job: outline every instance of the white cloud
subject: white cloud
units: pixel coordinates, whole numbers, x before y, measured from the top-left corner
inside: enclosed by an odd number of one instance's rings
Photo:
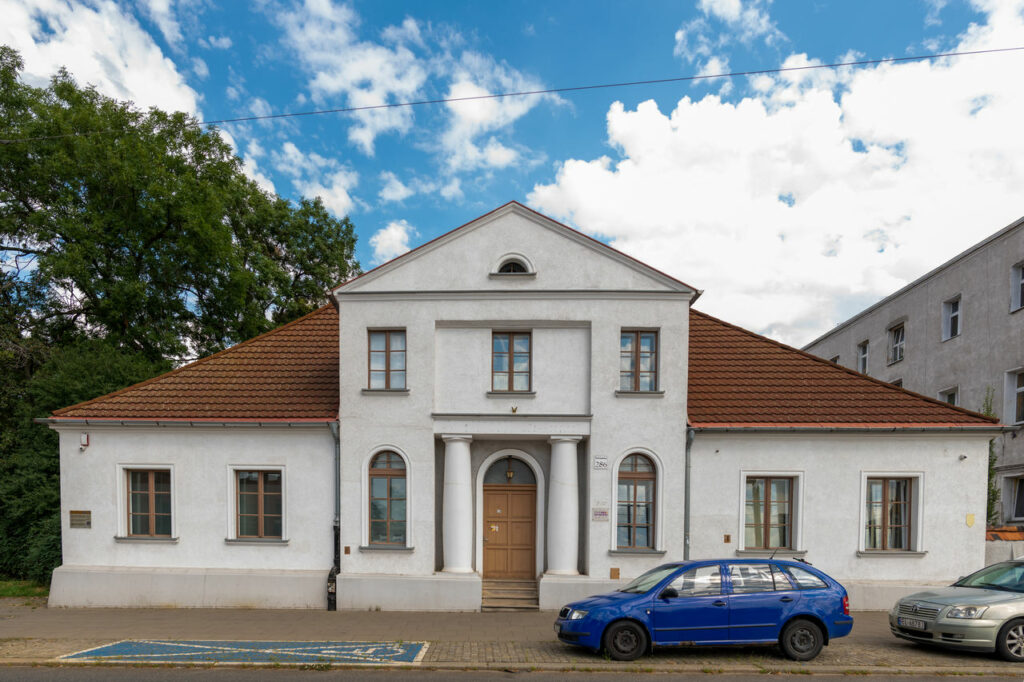
[[[314,152],[302,152],[294,143],[287,141],[282,146],[280,151],[276,151],[271,154],[271,162],[275,169],[290,177],[293,187],[304,196],[311,197],[319,196],[327,208],[337,216],[345,216],[355,207],[355,200],[351,192],[358,183],[358,173],[335,160],[326,158]]]
[[[696,75],[703,76],[714,76],[718,74],[728,73],[731,69],[727,58],[712,56],[701,66]],[[732,83],[730,79],[708,78],[706,82],[711,83],[718,82],[723,83],[719,91],[719,95],[724,96],[728,94],[732,91]]]
[[[201,47],[208,49],[228,49],[232,47],[232,39],[228,36],[215,36],[211,35],[206,38],[199,38],[198,42]]]
[[[379,197],[384,201],[402,201],[407,198],[414,195],[415,191],[401,182],[395,174],[389,171],[385,171],[381,173],[380,178],[385,184],[379,192]]]
[[[248,109],[249,113],[253,116],[259,117],[270,116],[273,112],[271,105],[267,100],[259,97],[254,97],[249,101]],[[265,125],[271,125],[273,122],[265,120],[260,122]]]
[[[441,187],[440,192],[441,196],[446,199],[449,200],[461,199],[463,196],[463,192],[461,188],[461,182],[459,178],[455,177],[449,180],[445,185]]]
[[[925,0],[925,2],[928,7],[928,11],[925,17],[924,24],[927,26],[937,26],[942,24],[941,20],[939,16],[941,12],[948,3],[948,0]]]
[[[183,36],[178,22],[173,10],[174,0],[141,0],[140,3],[149,18],[156,24],[168,45],[176,51],[181,51]]]
[[[56,2],[44,0],[0,0],[0,42],[20,51],[25,62],[25,79],[32,84],[45,84],[60,66],[66,66],[79,83],[95,85],[100,92],[111,97],[135,102],[140,107],[156,106],[166,110],[198,114],[198,94],[189,87],[173,62],[165,57],[150,35],[143,30],[135,19],[110,0],[87,4]]]
[[[209,75],[209,67],[203,59],[196,57],[191,60],[193,71],[199,79],[206,79]]]
[[[732,104],[712,94],[697,100],[682,98],[671,112],[664,113],[650,100],[629,111],[616,102],[607,113],[608,140],[618,156],[563,161],[553,183],[535,186],[527,201],[539,210],[611,239],[613,245],[706,291],[697,307],[788,342],[801,344],[1019,217],[1024,179],[1024,142],[1019,123],[1024,97],[1016,75],[1024,65],[1024,54],[1008,53],[997,57],[949,59],[839,71],[804,71],[755,80],[750,95]],[[1024,44],[1024,2],[992,2],[987,21],[970,27],[959,40],[960,51]],[[804,55],[792,55],[786,64],[813,63]]]
[[[410,236],[416,234],[415,230],[405,219],[391,222],[371,236],[369,242],[374,251],[374,262],[378,264],[388,261],[408,251]]]

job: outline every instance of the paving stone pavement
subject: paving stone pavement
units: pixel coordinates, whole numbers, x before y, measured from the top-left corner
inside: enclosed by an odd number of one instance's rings
[[[802,664],[789,661],[774,647],[698,648],[663,649],[630,664],[609,661],[606,657],[556,641],[551,628],[555,612],[489,613],[384,612],[215,609],[47,609],[42,599],[0,599],[0,664],[53,662],[56,657],[125,639],[184,639],[330,641],[429,641],[422,665],[433,667],[591,670],[656,671],[865,672],[885,675],[900,672],[937,672],[956,675],[1007,673],[1024,675],[1024,665],[1003,662],[993,655],[952,652],[898,640],[889,633],[885,612],[854,612],[855,624],[852,635],[832,642],[816,660]]]

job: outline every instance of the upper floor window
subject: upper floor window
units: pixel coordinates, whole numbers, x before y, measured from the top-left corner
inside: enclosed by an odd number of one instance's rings
[[[958,336],[961,331],[961,298],[958,296],[943,303],[943,340],[949,339]]]
[[[529,271],[523,263],[517,260],[508,260],[501,265],[498,270],[498,273],[503,274],[527,274]]]
[[[903,324],[899,324],[889,328],[889,362],[893,363],[901,361],[904,357],[905,343],[906,334],[905,333],[905,328]]]
[[[383,452],[376,455],[371,461],[369,471],[370,492],[369,497],[369,544],[406,545],[406,467],[403,458],[395,452]]]
[[[171,476],[169,470],[127,470],[129,495],[128,512],[128,536],[171,537]]]
[[[531,392],[531,334],[527,332],[494,332],[492,336],[492,390],[496,392]]]
[[[869,341],[865,341],[857,345],[857,370],[862,373],[867,373],[868,369],[869,345]]]
[[[890,382],[892,386],[902,388],[903,386],[903,382],[902,378],[899,378],[895,379]]]
[[[658,331],[623,330],[620,339],[620,391],[656,391],[658,387]]]
[[[1024,261],[1014,266],[1011,271],[1011,310],[1015,310],[1024,307]]]
[[[654,545],[654,499],[656,480],[656,474],[653,462],[643,454],[631,454],[623,459],[618,469],[617,492],[617,545],[619,549],[652,549]]]
[[[237,470],[237,538],[282,538],[282,496],[283,492],[282,485],[283,474],[281,470],[267,471],[253,471]]]
[[[829,363],[830,362],[834,364],[839,364],[840,360],[840,356],[836,355],[829,359]]]
[[[404,330],[370,330],[369,338],[368,388],[378,390],[406,390],[406,336]]]
[[[951,405],[955,406],[959,404],[959,394],[958,387],[955,387],[939,392],[939,399]]]
[[[1016,374],[1015,389],[1015,422],[1019,423],[1024,422],[1024,370]]]

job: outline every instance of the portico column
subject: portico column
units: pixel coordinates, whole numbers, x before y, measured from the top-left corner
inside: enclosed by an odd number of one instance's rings
[[[442,539],[444,572],[465,573],[472,572],[472,535],[473,524],[470,449],[471,436],[463,435],[441,434],[445,444],[444,483],[442,505]]]
[[[551,446],[551,464],[548,506],[547,553],[547,574],[578,575],[579,525],[579,501],[577,463],[577,443],[581,440],[581,436],[554,436],[548,441]]]

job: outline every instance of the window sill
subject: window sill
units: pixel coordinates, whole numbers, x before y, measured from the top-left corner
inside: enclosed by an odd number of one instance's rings
[[[662,390],[656,391],[629,391],[615,390],[615,397],[632,398],[663,398],[666,392]]]
[[[946,337],[941,339],[941,342],[944,343],[948,341],[950,341],[954,339],[960,338],[961,334],[959,332],[958,334],[951,336]]]
[[[113,536],[116,543],[139,543],[144,544],[148,543],[163,544],[177,544],[180,539],[177,537],[157,537],[135,536]]]
[[[887,367],[895,365],[901,362],[905,359],[905,358],[906,357],[895,360],[891,360],[887,361]]]
[[[225,538],[225,544],[252,545],[264,545],[283,546],[288,545],[289,540],[277,538]]]
[[[657,555],[659,556],[667,554],[665,550],[641,549],[617,549],[615,550],[609,550],[608,554],[615,555]]]
[[[739,549],[735,551],[736,556],[747,557],[769,558],[773,556],[802,558],[806,556],[808,550],[777,549],[779,550],[745,549]]]
[[[1022,310],[1024,310],[1024,306],[1018,306],[1018,307],[1010,309],[1009,313],[1012,314],[1016,313]]]
[[[389,552],[408,552],[410,553],[414,551],[414,547],[394,545],[395,546],[383,545],[370,545],[366,546],[359,546],[358,549],[361,552],[374,552],[378,551]]]
[[[891,557],[918,558],[926,556],[929,552],[925,551],[898,550],[857,550],[857,557]]]
[[[492,272],[487,276],[491,279],[532,279],[536,277],[536,272],[514,273],[508,273]]]
[[[408,395],[410,391],[409,389],[371,389],[365,388],[361,390],[363,395]]]
[[[487,398],[493,398],[497,399],[506,398],[512,399],[519,398],[535,398],[537,392],[533,391],[489,391],[485,394]]]

